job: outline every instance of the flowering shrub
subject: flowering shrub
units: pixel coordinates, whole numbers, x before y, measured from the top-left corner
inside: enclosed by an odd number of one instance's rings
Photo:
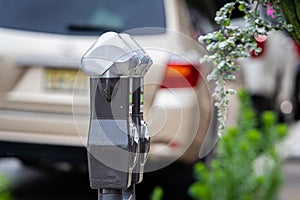
[[[275,17],[274,13],[277,11],[273,8],[272,10],[271,6],[272,7],[271,3],[268,3],[267,6],[267,15],[273,17],[271,18],[275,18]]]
[[[200,62],[211,62],[216,66],[208,77],[208,81],[216,81],[216,86],[213,95],[216,101],[215,105],[218,109],[218,119],[220,123],[218,134],[222,136],[225,127],[226,115],[228,109],[229,99],[229,95],[235,94],[235,91],[225,87],[227,82],[235,79],[234,72],[238,70],[239,66],[236,61],[238,59],[248,57],[250,52],[257,54],[261,51],[261,48],[257,48],[257,44],[254,38],[263,35],[267,35],[272,29],[279,30],[285,30],[292,31],[294,27],[286,22],[280,8],[280,0],[254,0],[250,3],[246,0],[234,0],[236,1],[224,5],[216,14],[215,19],[216,23],[220,26],[220,30],[199,37],[199,42],[206,45],[206,49],[210,53],[201,58]],[[241,27],[233,26],[231,24],[231,15],[234,9],[237,9],[244,14],[245,26]],[[260,7],[264,8],[269,16],[276,19],[278,23],[273,23],[261,18],[259,9]]]

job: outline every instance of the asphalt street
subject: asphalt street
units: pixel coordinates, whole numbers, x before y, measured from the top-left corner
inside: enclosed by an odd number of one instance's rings
[[[16,159],[0,159],[0,173],[11,179],[12,183],[13,200],[70,200],[68,199],[77,200],[97,200],[97,191],[91,190],[89,186],[88,178],[87,174],[83,173],[48,172],[46,171],[36,170],[25,166]],[[280,193],[280,200],[300,200],[300,159],[293,159],[285,162],[283,166],[283,172],[285,181]]]

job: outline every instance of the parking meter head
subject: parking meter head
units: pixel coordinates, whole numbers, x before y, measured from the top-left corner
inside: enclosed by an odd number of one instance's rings
[[[138,60],[137,55],[133,52],[131,50],[124,41],[120,37],[118,33],[112,32],[103,33],[99,38],[85,54],[82,58],[81,63],[83,71],[90,76],[109,77],[114,77],[125,76],[129,74],[129,69],[133,68],[138,64]]]
[[[134,76],[143,77],[146,73],[152,64],[153,62],[149,55],[145,52],[145,51],[130,35],[122,33],[123,34],[119,34],[121,39],[123,40],[135,55],[137,55],[138,59],[138,65],[130,69],[129,76]]]
[[[84,72],[90,76],[99,77],[116,77],[125,76],[130,77],[137,76],[141,77],[145,75],[147,71],[152,64],[152,61],[150,57],[130,35],[124,33],[120,34],[113,32],[109,32],[102,34],[99,38],[85,54],[81,61],[82,68]]]

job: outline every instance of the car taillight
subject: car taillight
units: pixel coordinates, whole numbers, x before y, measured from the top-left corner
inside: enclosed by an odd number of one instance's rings
[[[171,61],[167,65],[167,67],[163,81],[161,85],[161,88],[180,88],[195,87],[197,84],[200,78],[200,71],[199,73],[200,67],[198,66],[192,65],[191,63]]]
[[[267,36],[263,35],[259,35],[255,37],[256,42],[257,44],[257,48],[261,48],[261,52],[260,52],[257,54],[255,54],[255,50],[251,51],[250,53],[251,57],[256,57],[254,58],[261,57],[263,55],[265,47],[265,44],[267,40]]]

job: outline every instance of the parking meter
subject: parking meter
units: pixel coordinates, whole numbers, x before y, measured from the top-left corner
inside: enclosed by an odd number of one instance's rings
[[[150,146],[150,138],[146,124],[143,119],[143,78],[152,63],[151,59],[147,54],[129,34],[119,34],[112,32],[107,32],[99,37],[97,41],[84,55],[81,62],[83,71],[90,76],[90,121],[88,141],[87,145],[88,153],[88,161],[90,182],[91,188],[99,190],[98,200],[107,200],[135,199],[134,189],[134,185],[142,181],[143,168],[146,161]]]

